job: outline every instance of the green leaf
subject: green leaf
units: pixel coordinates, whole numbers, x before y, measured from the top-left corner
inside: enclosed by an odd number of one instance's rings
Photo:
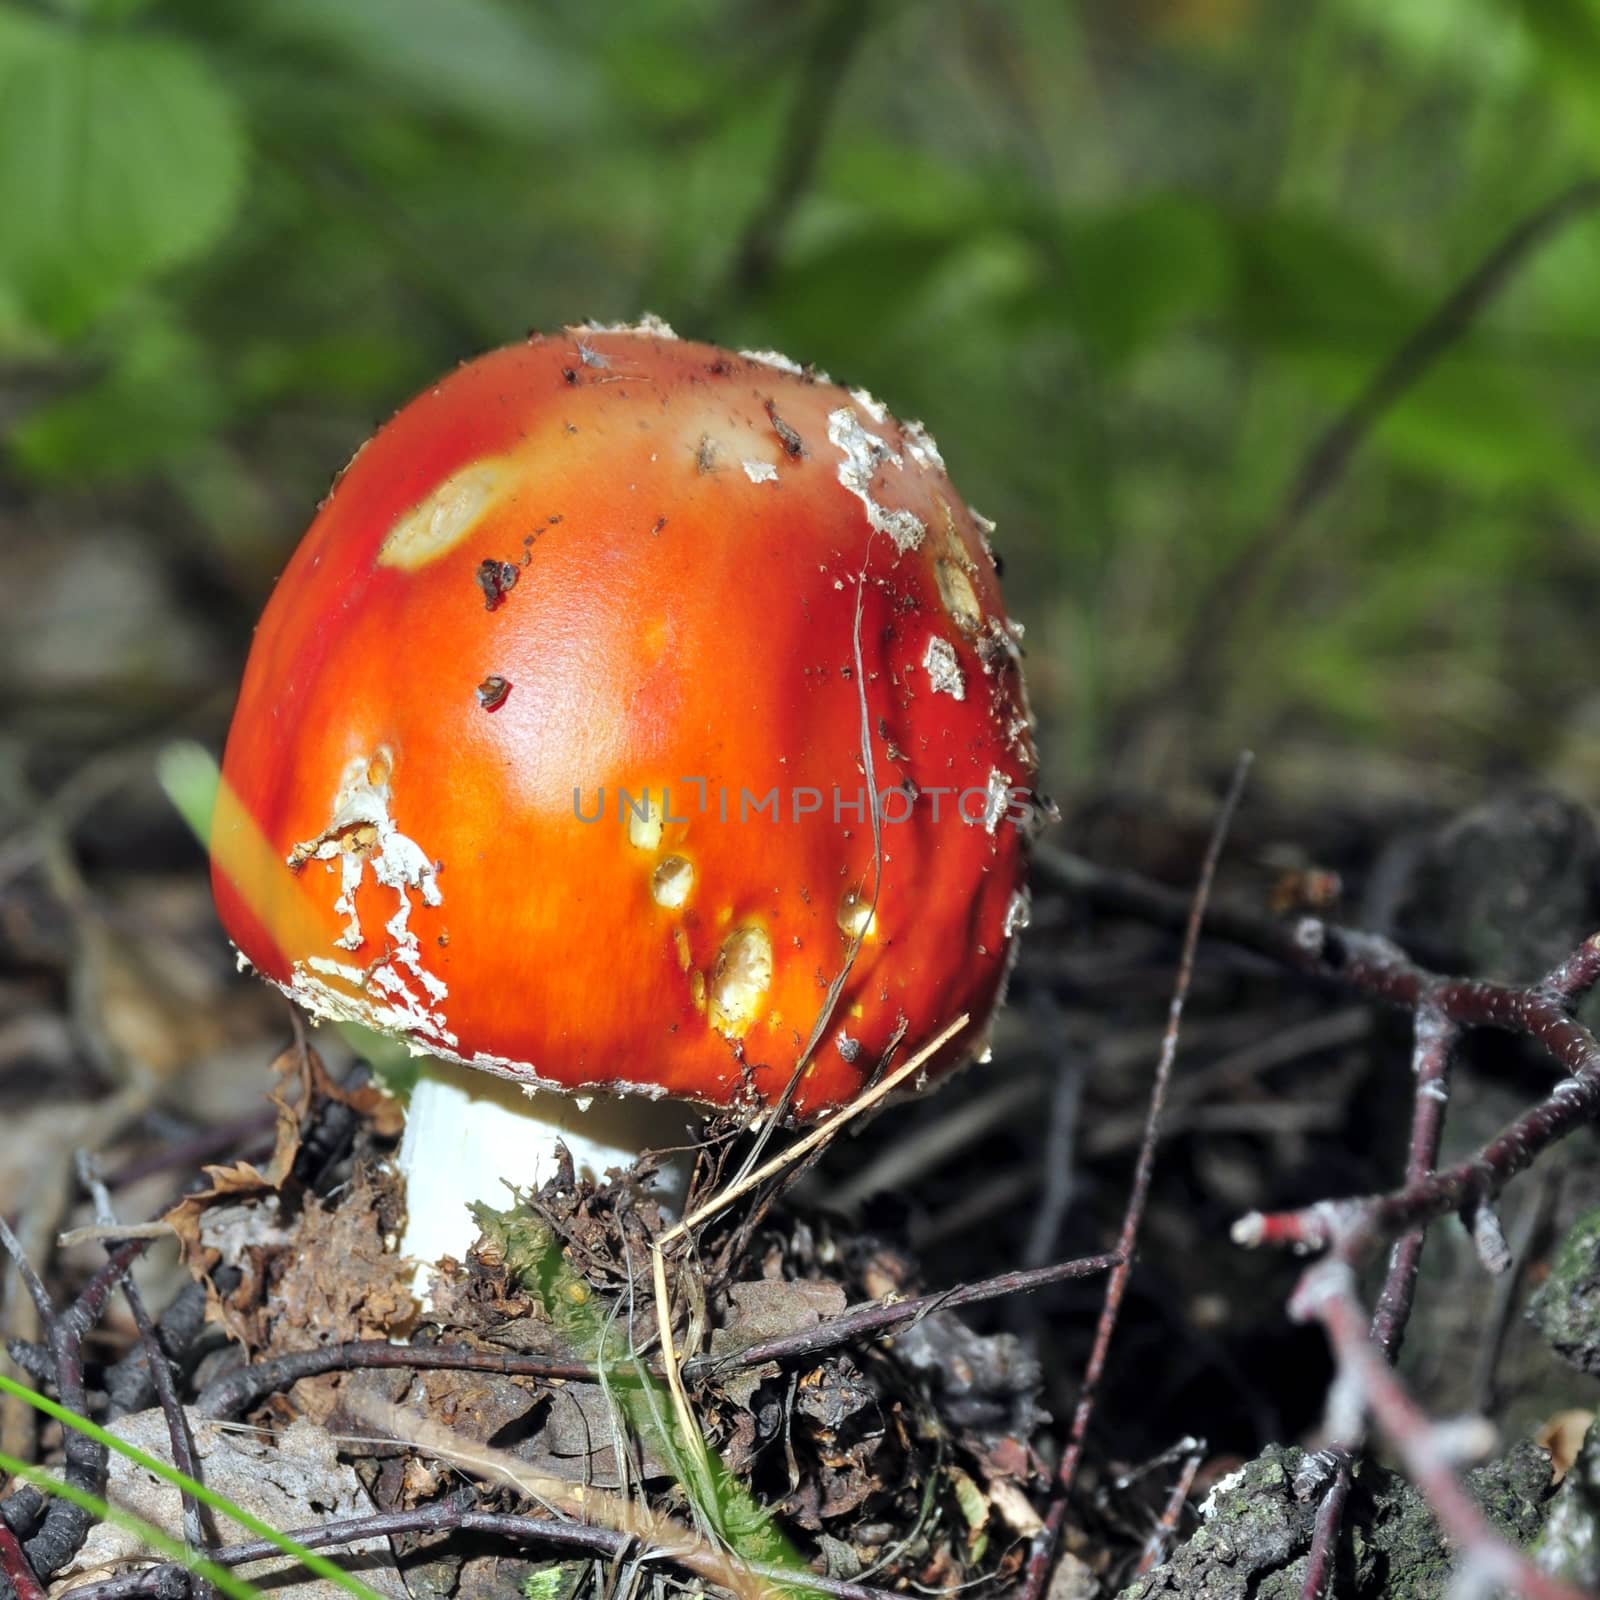
[[[523,137],[567,126],[588,114],[596,103],[591,71],[534,31],[535,7],[512,10],[491,0],[316,0],[275,0],[253,11],[250,23],[268,36],[304,46],[403,92],[408,101]]]
[[[118,23],[127,21],[149,8],[153,0],[51,0],[54,9],[62,14],[84,22]]]
[[[1600,151],[1600,8],[1590,0],[1514,0],[1515,9],[1519,11],[1553,82],[1564,95],[1567,111],[1580,138],[1587,144],[1591,152]]]
[[[10,4],[0,4],[0,74],[27,60],[34,53],[48,48],[57,31],[53,25],[37,15]]]
[[[1356,26],[1386,44],[1405,65],[1431,82],[1453,78],[1483,89],[1512,93],[1524,87],[1532,55],[1526,33],[1503,0],[1406,0],[1402,5],[1390,0],[1343,0],[1342,8]]]
[[[32,476],[40,480],[109,481],[125,479],[180,458],[211,437],[226,419],[228,407],[209,362],[209,351],[150,308],[140,306],[141,315],[131,321],[104,377],[38,408],[12,429],[6,444],[11,457]]]
[[[240,197],[245,147],[234,106],[193,51],[175,41],[52,27],[19,28],[9,10],[0,19],[0,130],[0,277],[33,321],[59,335],[76,334],[131,286],[206,249],[224,230]]]
[[[1369,371],[1426,312],[1424,297],[1400,280],[1364,242],[1338,226],[1317,217],[1272,213],[1236,219],[1231,225],[1234,277],[1232,313],[1238,329],[1256,342],[1299,353],[1344,355],[1352,372]]]
[[[1277,215],[1240,221],[1235,235],[1236,273],[1232,319],[1235,331],[1308,384],[1332,412],[1350,403],[1432,311],[1446,290],[1439,286],[1424,294],[1389,269],[1375,253],[1339,229],[1317,219]],[[1401,463],[1489,492],[1513,488],[1558,489],[1572,493],[1589,506],[1600,506],[1600,476],[1575,438],[1536,396],[1523,374],[1494,356],[1482,326],[1466,334],[1383,414],[1373,441]]]
[[[1063,223],[1063,282],[1053,286],[1082,337],[1109,363],[1124,362],[1163,336],[1184,319],[1215,310],[1229,282],[1229,233],[1212,207],[1181,197],[1156,196],[1123,208],[1069,215]]]

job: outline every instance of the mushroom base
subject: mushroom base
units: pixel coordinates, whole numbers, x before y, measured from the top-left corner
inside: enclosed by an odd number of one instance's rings
[[[420,1261],[417,1284],[425,1296],[431,1265],[449,1256],[462,1261],[480,1232],[468,1206],[479,1201],[501,1209],[510,1203],[512,1190],[537,1190],[557,1173],[557,1142],[565,1146],[580,1177],[599,1182],[609,1169],[630,1166],[646,1148],[668,1150],[688,1144],[690,1116],[679,1102],[641,1098],[579,1097],[545,1089],[532,1089],[474,1068],[429,1058],[424,1064],[411,1095],[398,1162],[407,1187],[407,1221],[399,1251]],[[652,1188],[663,1209],[675,1215],[682,1205],[692,1159],[688,1151],[664,1159]]]

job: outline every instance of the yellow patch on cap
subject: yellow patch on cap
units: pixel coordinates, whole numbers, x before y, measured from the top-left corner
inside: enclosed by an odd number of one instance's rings
[[[446,553],[463,539],[498,500],[511,479],[507,461],[500,458],[484,458],[463,467],[443,480],[422,500],[399,517],[385,537],[377,554],[377,564],[406,571],[416,571]]]

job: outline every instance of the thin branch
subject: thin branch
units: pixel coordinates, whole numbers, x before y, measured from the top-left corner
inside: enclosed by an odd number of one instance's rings
[[[1241,798],[1252,760],[1248,752],[1240,757],[1215,822],[1192,899],[1179,966],[1150,1097],[1146,1123],[1118,1243],[1119,1261],[1109,1281],[1068,1439],[1056,1475],[1056,1488],[1041,1530],[1035,1535],[1025,1571],[1024,1596],[1035,1600],[1044,1592],[1065,1518],[1066,1505],[1075,1486],[1112,1339],[1136,1256],[1138,1237],[1151,1184],[1162,1119],[1176,1056],[1183,1010],[1192,979],[1205,912],[1226,838]]]
[[[200,1473],[189,1422],[168,1361],[130,1263],[121,1275],[121,1289],[146,1355],[155,1392],[167,1424],[173,1466],[189,1478],[198,1480]],[[119,1225],[107,1186],[100,1177],[90,1153],[80,1150],[75,1158],[79,1180],[92,1199],[97,1220],[110,1240],[116,1239]],[[208,1541],[197,1498],[186,1488],[180,1491],[183,1538],[192,1550],[206,1555]],[[214,1592],[210,1583],[198,1578],[193,1581],[194,1600],[210,1600]]]
[[[872,6],[860,0],[828,0],[809,42],[765,194],[747,222],[732,257],[723,298],[736,303],[747,301],[764,287],[776,267],[792,216],[814,181],[841,89],[872,24]]]
[[[1571,1002],[1557,982],[1574,962],[1570,960],[1542,983],[1521,989],[1478,980],[1443,980],[1416,967],[1382,942],[1345,935],[1345,981],[1392,1004],[1415,1007],[1424,993],[1431,992],[1442,1016],[1460,1027],[1492,1029],[1526,1037],[1544,1048],[1569,1073],[1547,1095],[1467,1159],[1414,1180],[1387,1194],[1325,1202],[1297,1211],[1247,1215],[1234,1225],[1235,1241],[1245,1246],[1278,1245],[1304,1249],[1336,1249],[1343,1259],[1355,1261],[1377,1243],[1452,1212],[1480,1217],[1508,1183],[1553,1143],[1600,1116],[1600,1042],[1567,1012]]]
[[[975,1283],[896,1302],[857,1307],[813,1328],[756,1343],[725,1356],[698,1357],[684,1363],[684,1376],[691,1380],[770,1362],[811,1357],[853,1339],[890,1332],[940,1312],[1118,1269],[1124,1259],[1118,1251],[1039,1268],[1011,1271]]]
[[[1470,1157],[1380,1196],[1322,1202],[1295,1212],[1248,1215],[1234,1226],[1235,1241],[1248,1246],[1267,1244],[1306,1249],[1340,1248],[1348,1258],[1450,1212],[1476,1216],[1548,1146],[1600,1117],[1600,1041],[1571,1015],[1571,1007],[1600,981],[1600,933],[1587,940],[1541,981],[1523,987],[1476,979],[1446,977],[1425,968],[1385,938],[1307,917],[1286,922],[1225,910],[1206,917],[1207,930],[1314,978],[1413,1013],[1430,996],[1444,1019],[1464,1029],[1488,1029],[1525,1037],[1545,1050],[1568,1075],[1541,1100]],[[1169,927],[1181,897],[1158,884],[1047,848],[1036,851],[1036,863],[1047,877],[1097,903]]]
[[[1368,1334],[1368,1317],[1356,1294],[1354,1269],[1340,1259],[1330,1258],[1316,1264],[1305,1275],[1291,1303],[1291,1314],[1301,1321],[1321,1322],[1340,1370],[1335,1384],[1355,1395],[1393,1445],[1412,1480],[1421,1491],[1460,1558],[1459,1582],[1473,1593],[1504,1589],[1530,1600],[1587,1600],[1582,1591],[1541,1571],[1526,1554],[1510,1545],[1490,1524],[1456,1476],[1459,1460],[1477,1453],[1492,1440],[1492,1429],[1480,1419],[1445,1425],[1433,1423],[1407,1393],[1382,1350]]]
[[[4,1522],[0,1520],[0,1573],[7,1581],[16,1600],[45,1600],[45,1593],[16,1535]]]
[[[1212,584],[1193,614],[1176,670],[1148,702],[1157,704],[1171,685],[1185,684],[1205,695],[1211,688],[1240,616],[1245,614],[1283,553],[1292,545],[1309,515],[1343,482],[1351,463],[1383,418],[1468,334],[1481,315],[1543,248],[1568,226],[1600,207],[1600,180],[1588,178],[1573,185],[1515,224],[1400,344],[1348,406],[1312,442],[1272,515]]]
[[[1062,1493],[1069,1494],[1073,1488],[1123,1298],[1133,1268],[1139,1234],[1153,1176],[1162,1118],[1175,1060],[1183,1010],[1193,975],[1204,912],[1227,834],[1242,795],[1251,760],[1248,753],[1240,759],[1214,825],[1197,884],[1148,1109],[1144,1139],[1139,1152],[1118,1244],[1121,1261],[1112,1273],[1066,1449],[1057,1476]]]
[[[1033,872],[1044,882],[1069,894],[1088,908],[1127,917],[1181,934],[1192,910],[1192,896],[1132,872],[1103,865],[1042,842],[1035,845],[1032,857]],[[1323,982],[1338,984],[1342,978],[1336,959],[1330,963],[1319,958],[1330,951],[1336,956],[1347,940],[1372,937],[1310,918],[1291,921],[1252,912],[1221,902],[1206,907],[1202,932],[1209,938],[1223,941]]]
[[[1438,1156],[1448,1098],[1451,1067],[1460,1030],[1441,1015],[1434,1004],[1425,1002],[1417,1014],[1414,1033],[1413,1066],[1416,1083],[1406,1177],[1416,1182],[1432,1171]],[[1335,1441],[1320,1457],[1334,1468],[1334,1478],[1318,1509],[1305,1579],[1301,1591],[1302,1600],[1330,1600],[1338,1549],[1356,1461],[1363,1442],[1359,1437]],[[1421,1226],[1396,1240],[1371,1326],[1371,1337],[1391,1366],[1396,1361],[1411,1312],[1426,1232]]]
[[[1146,1543],[1135,1570],[1140,1575],[1150,1571],[1164,1559],[1180,1526],[1199,1469],[1204,1462],[1206,1446],[1203,1440],[1191,1438],[1185,1442],[1188,1448],[1162,1514]]]
[[[288,1533],[288,1537],[312,1549],[360,1543],[379,1538],[463,1532],[589,1552],[616,1561],[631,1556],[638,1561],[666,1562],[696,1572],[692,1552],[640,1548],[629,1534],[573,1522],[469,1510],[452,1500],[419,1508],[327,1522]],[[891,1591],[765,1563],[743,1563],[741,1567],[753,1577],[778,1585],[829,1596],[836,1600],[905,1600]],[[75,1587],[72,1600],[133,1600],[157,1594],[173,1569],[169,1563]],[[259,1540],[218,1549],[211,1558],[220,1565],[232,1568],[282,1555],[277,1544]]]
[[[207,1284],[195,1281],[185,1284],[156,1321],[156,1331],[160,1347],[177,1368],[181,1369],[206,1331],[206,1310],[209,1297]],[[104,1386],[107,1397],[107,1416],[110,1421],[148,1407],[155,1397],[155,1382],[151,1364],[141,1343],[133,1347],[105,1373]],[[219,1293],[226,1293],[237,1268],[219,1267],[212,1278]]]
[[[386,1341],[358,1341],[286,1354],[233,1371],[209,1384],[195,1403],[196,1413],[209,1418],[234,1417],[301,1379],[332,1372],[370,1368],[477,1371],[554,1380],[626,1383],[635,1380],[631,1364],[619,1364],[615,1371],[587,1361],[450,1346],[399,1346]],[[859,1338],[880,1336],[939,1312],[1089,1276],[1112,1269],[1122,1258],[1113,1253],[1064,1262],[1033,1270],[1007,1272],[978,1282],[903,1300],[859,1305],[813,1328],[762,1341],[730,1353],[690,1358],[682,1367],[686,1380],[696,1381],[763,1364],[807,1358]],[[659,1380],[664,1376],[659,1368],[644,1368],[646,1376]]]
[[[1504,1242],[1491,1206],[1507,1183],[1557,1140],[1600,1116],[1600,1043],[1570,1012],[1600,981],[1600,934],[1589,937],[1539,982],[1518,986],[1432,973],[1385,939],[1307,918],[1281,923],[1233,911],[1207,917],[1208,930],[1316,979],[1415,1013],[1418,1081],[1407,1182],[1390,1193],[1324,1202],[1295,1211],[1248,1215],[1234,1226],[1235,1241],[1331,1252],[1303,1280],[1290,1309],[1297,1318],[1323,1323],[1341,1372],[1330,1395],[1342,1407],[1358,1401],[1388,1436],[1449,1537],[1465,1555],[1465,1581],[1485,1587],[1505,1586],[1535,1600],[1575,1600],[1576,1591],[1545,1576],[1496,1536],[1455,1478],[1453,1453],[1463,1430],[1432,1425],[1403,1389],[1389,1364],[1409,1315],[1423,1227],[1450,1212],[1469,1220],[1479,1251],[1492,1271],[1503,1266]],[[1546,1096],[1466,1160],[1432,1171],[1444,1108],[1449,1058],[1460,1035],[1473,1028],[1500,1031],[1536,1042],[1569,1074]],[[1039,865],[1055,881],[1097,904],[1172,927],[1178,896],[1158,885],[1046,849]],[[1304,1596],[1326,1596],[1332,1581],[1335,1546],[1349,1488],[1347,1450],[1334,1450],[1321,1459],[1337,1473],[1319,1511]],[[1355,1267],[1378,1243],[1400,1236],[1371,1330],[1355,1292]],[[1361,1417],[1340,1417],[1341,1431],[1358,1437]]]
[[[54,1364],[54,1383],[61,1405],[78,1415],[87,1417],[87,1399],[81,1350],[82,1338],[99,1318],[115,1281],[145,1247],[146,1241],[133,1241],[118,1248],[65,1313],[57,1311],[10,1227],[0,1217],[0,1247],[10,1256],[37,1308]],[[43,1580],[53,1575],[78,1550],[89,1528],[88,1513],[65,1497],[52,1497],[33,1536],[23,1546],[31,1567]],[[63,1448],[66,1481],[96,1498],[103,1496],[108,1459],[105,1447],[77,1430],[67,1430]],[[32,1500],[12,1501],[5,1510],[31,1512]]]

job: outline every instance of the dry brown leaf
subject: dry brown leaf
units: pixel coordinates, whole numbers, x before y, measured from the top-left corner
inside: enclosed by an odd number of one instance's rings
[[[411,1263],[387,1248],[382,1219],[389,1201],[384,1180],[360,1165],[334,1204],[309,1200],[293,1231],[293,1252],[280,1265],[272,1283],[273,1317],[269,1350],[271,1354],[318,1345],[385,1336],[413,1321],[418,1307],[410,1291]]]
[[[841,1285],[827,1280],[792,1280],[774,1279],[732,1284],[728,1290],[730,1308],[725,1326],[712,1332],[710,1350],[716,1356],[734,1353],[753,1344],[821,1325],[822,1321],[844,1313],[847,1298]],[[774,1362],[733,1373],[723,1380],[722,1387],[729,1399],[741,1407],[748,1407],[757,1387],[780,1370]]]
[[[1534,1433],[1534,1441],[1550,1453],[1552,1460],[1552,1482],[1560,1483],[1577,1458],[1585,1436],[1596,1415],[1592,1410],[1578,1409],[1565,1409],[1554,1414]]]
[[[317,1075],[325,1076],[313,1050],[290,1047],[279,1054],[270,1068],[280,1081],[268,1098],[276,1109],[275,1148],[264,1169],[245,1161],[203,1167],[211,1186],[185,1196],[164,1216],[173,1225],[187,1248],[198,1243],[198,1221],[201,1214],[219,1199],[279,1190],[289,1175],[300,1146],[300,1125],[303,1113],[309,1107]]]
[[[302,1127],[315,1105],[334,1100],[374,1119],[379,1132],[399,1127],[399,1105],[370,1085],[348,1094],[330,1079],[316,1050],[295,1044],[281,1052],[271,1065],[277,1082],[269,1098],[276,1111],[275,1142],[271,1156],[262,1166],[243,1161],[204,1167],[209,1186],[183,1197],[163,1218],[176,1231],[185,1264],[209,1290],[208,1317],[253,1350],[268,1342],[267,1329],[260,1314],[262,1293],[270,1270],[267,1255],[290,1244],[272,1201],[288,1181],[301,1145]],[[393,1287],[375,1288],[381,1274],[370,1248],[362,1248],[357,1259],[369,1269],[336,1293],[347,1311],[370,1300],[368,1324],[384,1330],[404,1320],[405,1309]],[[240,1268],[245,1277],[238,1289],[224,1297],[215,1286],[214,1272],[222,1264]],[[330,1282],[350,1266],[331,1254],[320,1265]],[[348,1225],[364,1245],[370,1212]],[[352,1239],[323,1241],[329,1249],[354,1248]],[[314,1206],[301,1225],[315,1227],[314,1219],[324,1215]],[[351,1313],[343,1325],[362,1327]]]
[[[1013,1480],[1002,1478],[989,1483],[987,1490],[990,1505],[1016,1534],[1024,1538],[1031,1538],[1042,1530],[1044,1521],[1030,1499]]]

